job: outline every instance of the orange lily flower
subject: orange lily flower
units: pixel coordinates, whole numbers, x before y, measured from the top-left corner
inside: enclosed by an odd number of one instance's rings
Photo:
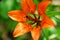
[[[36,11],[36,5],[33,3],[33,0],[22,0],[21,4],[22,10],[16,10],[9,12],[8,11],[8,16],[12,19],[16,21],[18,21],[18,23],[13,33],[14,38],[15,37],[23,35],[28,32],[31,31],[31,33],[33,40],[38,40],[41,33],[42,28],[45,28],[54,27],[55,25],[51,19],[45,14],[45,11],[48,6],[51,2],[52,1],[42,1],[42,2],[38,4],[38,10]],[[28,20],[30,20],[34,22],[32,23],[36,23],[38,24],[34,27],[32,27],[32,24],[29,24],[25,22]],[[39,18],[37,18],[35,17],[35,13],[37,12],[39,14]],[[34,15],[35,18],[32,18],[27,14],[32,13],[30,14]],[[43,17],[42,20],[38,19],[41,17]],[[42,25],[39,25],[40,24]]]

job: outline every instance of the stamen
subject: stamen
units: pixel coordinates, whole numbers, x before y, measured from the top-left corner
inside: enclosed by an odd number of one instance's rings
[[[38,12],[36,9],[35,14],[28,13],[28,16],[25,17],[28,19],[27,23],[30,24],[32,24],[32,28],[36,27],[37,25],[40,26],[41,26],[40,21],[41,23],[40,19],[40,15],[39,17]]]
[[[32,28],[36,27],[37,23],[34,23],[32,26]]]
[[[42,17],[41,15],[39,20],[41,21],[43,19],[43,15]]]
[[[34,24],[34,21],[29,20],[25,21],[29,24]]]
[[[25,17],[28,18],[28,16]]]
[[[38,19],[39,15],[38,16],[38,11],[36,9],[35,13],[34,13],[36,18]]]
[[[37,22],[37,25],[40,26],[41,26],[40,22]]]
[[[38,11],[36,9],[35,14],[38,14]]]
[[[34,15],[35,14],[28,13],[28,14],[31,18],[35,18]]]

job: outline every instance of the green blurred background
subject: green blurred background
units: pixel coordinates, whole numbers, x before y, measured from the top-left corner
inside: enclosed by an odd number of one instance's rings
[[[12,33],[15,27],[18,22],[11,20],[8,16],[8,12],[14,10],[21,10],[21,8],[20,4],[21,0],[0,0],[0,40],[32,40],[31,34],[29,33],[26,34],[18,37],[16,38],[15,39],[12,35]],[[39,39],[40,40],[60,40],[60,0],[52,0],[52,3],[50,4],[46,10],[45,14],[46,12],[46,16],[47,15],[53,20],[56,25],[56,27],[55,28],[51,28],[43,29],[41,33],[41,35]],[[36,5],[43,0],[33,0]]]

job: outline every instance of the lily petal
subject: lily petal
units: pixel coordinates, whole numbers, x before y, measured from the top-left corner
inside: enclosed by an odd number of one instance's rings
[[[16,10],[8,12],[8,16],[12,19],[19,22],[26,22],[26,13],[25,15],[22,11],[18,10]]]
[[[31,33],[33,40],[38,40],[41,32],[41,30],[40,26],[38,26],[34,28],[33,29],[31,32]]]
[[[41,24],[42,22],[42,27],[45,28],[54,27],[55,25],[51,19],[47,16],[43,16],[45,17],[43,18]]]
[[[49,28],[54,27],[52,25],[45,23],[42,25],[42,28]]]
[[[23,35],[28,32],[33,28],[30,27],[32,26],[25,23],[18,23],[13,33],[13,36],[16,37]]]
[[[28,12],[34,12],[36,8],[36,6],[33,2],[33,0],[22,0],[21,4],[22,8],[25,13]]]
[[[22,10],[26,13],[30,11],[30,9],[27,4],[26,1],[27,0],[21,0],[21,2]]]
[[[38,7],[38,11],[40,16],[43,15],[46,15],[44,14],[45,12],[45,11],[49,4],[51,4],[51,1],[41,1],[43,2],[39,3]]]
[[[36,10],[36,6],[33,1],[34,0],[26,0],[27,3],[30,8],[30,12],[34,12]]]

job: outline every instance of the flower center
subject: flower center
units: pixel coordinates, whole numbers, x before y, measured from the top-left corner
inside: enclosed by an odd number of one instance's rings
[[[32,24],[32,27],[36,27],[37,25],[40,26],[41,26],[41,19],[40,21],[41,17],[38,15],[38,11],[34,11],[36,12],[33,14],[29,13],[27,17],[26,15],[27,20],[28,18],[27,22],[28,24]]]

